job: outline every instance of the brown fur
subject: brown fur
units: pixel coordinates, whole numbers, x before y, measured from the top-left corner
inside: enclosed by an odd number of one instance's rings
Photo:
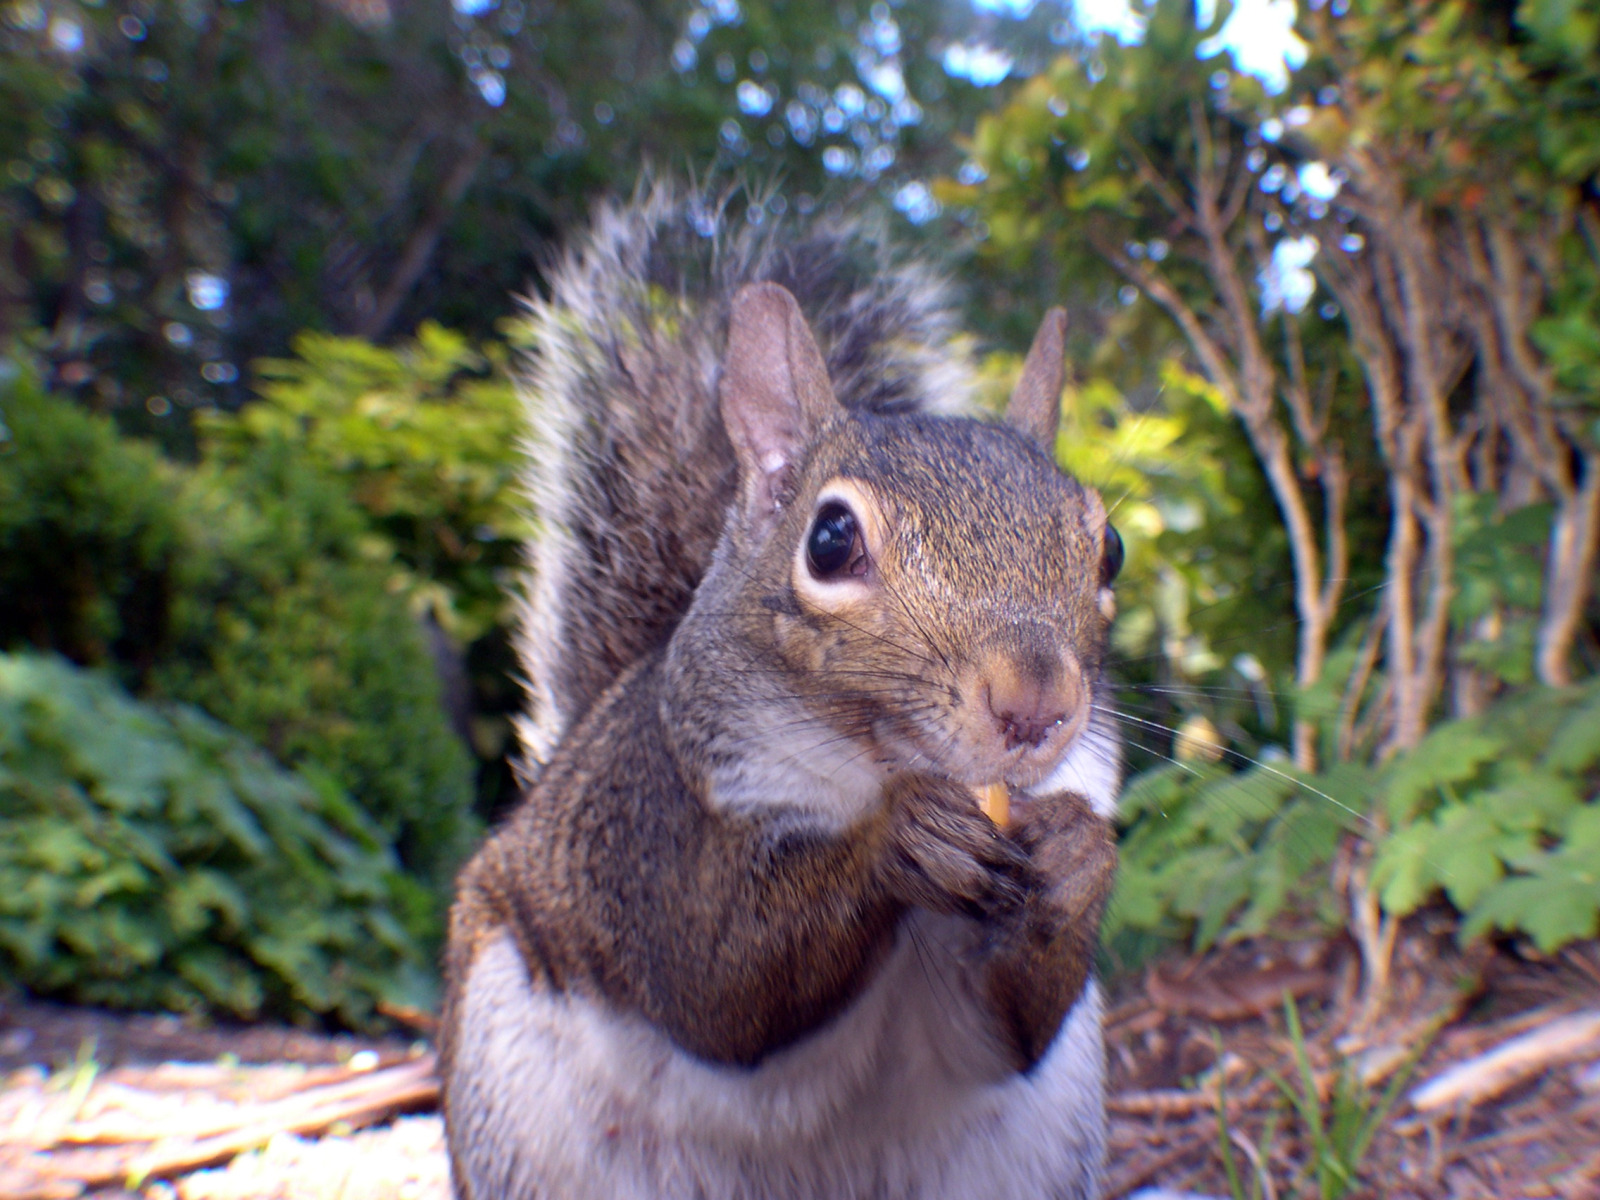
[[[999,921],[1021,912],[1029,873],[1025,856],[980,814],[969,797],[928,776],[899,777],[881,812],[837,837],[788,828],[769,817],[709,813],[678,773],[661,726],[658,664],[651,662],[623,678],[577,729],[511,823],[493,837],[463,873],[451,923],[449,976],[459,980],[486,938],[504,927],[513,932],[535,985],[604,998],[622,1010],[638,1012],[691,1052],[714,1061],[751,1065],[827,1020],[854,996],[891,939],[898,918],[909,904]]]
[[[1101,599],[1106,517],[1098,497],[1058,471],[1048,454],[1062,374],[1060,316],[1052,313],[1028,361],[1008,426],[838,404],[830,377],[838,368],[819,348],[789,291],[758,284],[734,298],[720,409],[706,447],[737,467],[738,491],[709,563],[690,572],[693,597],[665,645],[636,659],[559,739],[521,807],[464,870],[451,919],[442,1043],[447,1121],[455,1147],[449,1083],[461,989],[480,950],[503,930],[512,933],[533,989],[584,997],[651,1023],[692,1056],[746,1068],[816,1032],[863,992],[913,907],[967,917],[981,933],[972,963],[994,1043],[1015,1070],[1026,1071],[1045,1053],[1084,986],[1115,861],[1111,831],[1079,795],[1018,795],[1017,824],[1002,833],[978,809],[969,787],[1002,779],[1023,790],[1049,775],[1072,740],[1097,725],[1090,703],[1103,684],[1107,621]],[[805,564],[806,539],[822,503],[845,495],[863,530],[860,575],[817,579]],[[827,789],[856,763],[884,782],[858,810]],[[680,529],[698,529],[706,506],[732,493],[726,467],[701,482]],[[793,762],[820,754],[819,801],[771,790],[770,779],[812,780]],[[632,452],[658,458],[644,478],[670,474],[674,445],[630,436]],[[631,370],[676,376],[670,347],[657,347]],[[612,666],[603,666],[555,700],[578,704]],[[605,586],[584,573],[561,584],[568,590]],[[598,597],[613,630],[626,609]],[[671,557],[674,533],[664,529],[653,551]],[[567,652],[563,669],[589,669]]]
[[[839,402],[854,412],[958,411],[966,401],[970,371],[942,283],[918,264],[894,258],[886,241],[859,223],[754,227],[721,219],[730,200],[650,181],[630,203],[603,208],[593,228],[553,269],[551,298],[530,300],[524,340],[531,345],[524,390],[530,423],[528,484],[541,522],[532,544],[535,574],[520,633],[531,710],[521,730],[532,776],[564,731],[624,669],[665,643],[704,575],[736,487],[735,463],[715,396],[732,300],[742,283],[773,280],[798,298],[816,328]]]
[[[735,527],[727,560],[749,556],[748,567],[717,574],[681,627],[673,661],[654,656],[624,676],[561,746],[511,823],[494,837],[464,873],[452,924],[450,976],[459,979],[484,931],[510,927],[535,978],[553,988],[596,994],[661,1026],[689,1051],[719,1061],[751,1064],[829,1018],[858,991],[907,904],[971,915],[994,925],[987,995],[1020,1065],[1036,1060],[1083,985],[1114,863],[1109,832],[1076,796],[1031,800],[1010,839],[995,831],[966,788],[906,765],[886,790],[881,811],[838,835],[791,827],[770,812],[720,813],[705,802],[705,770],[725,749],[724,714],[773,687],[807,700],[839,734],[869,741],[942,690],[959,688],[962,664],[976,648],[1016,652],[1028,638],[1071,647],[1090,679],[1103,670],[1104,620],[1095,604],[1100,532],[1080,486],[1060,474],[1028,440],[1000,426],[933,418],[856,416],[837,418],[809,449],[797,491],[804,497],[835,476],[865,479],[891,500],[883,572],[896,601],[843,620],[801,611],[789,583],[789,558],[811,514],[804,503],[791,503],[762,545],[749,545]],[[890,569],[915,548],[943,574],[950,594],[935,594]],[[672,729],[662,728],[662,711],[677,696]]]

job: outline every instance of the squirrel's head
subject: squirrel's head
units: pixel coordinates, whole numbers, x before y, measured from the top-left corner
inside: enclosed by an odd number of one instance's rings
[[[1100,679],[1121,545],[1098,495],[1059,470],[1051,457],[1064,374],[1064,313],[1055,309],[1045,318],[1002,422],[847,412],[835,399],[822,355],[793,297],[775,284],[743,288],[735,300],[721,386],[722,415],[739,463],[740,489],[718,564],[737,573],[740,602],[733,606],[746,645],[783,668],[787,683],[843,739],[864,745],[886,767],[931,770],[973,786],[1002,782],[1025,788],[1051,774],[1085,732]]]

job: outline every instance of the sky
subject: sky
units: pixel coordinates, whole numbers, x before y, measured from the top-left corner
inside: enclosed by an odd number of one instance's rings
[[[1294,31],[1297,0],[1236,0],[1218,30],[1199,44],[1201,59],[1227,53],[1235,70],[1258,78],[1269,93],[1280,94],[1286,89],[1293,71],[1305,63],[1309,48]],[[1313,236],[1280,237],[1259,279],[1263,314],[1280,308],[1297,313],[1314,297],[1316,285],[1310,266],[1320,247]],[[1074,23],[1082,34],[1113,37],[1125,44],[1138,42],[1145,32],[1144,0],[1056,0],[1069,10]],[[1012,62],[1007,54],[990,46],[968,44],[949,47],[943,59],[946,70],[982,86],[997,84],[1008,75]],[[1303,166],[1293,182],[1277,167],[1281,179],[1263,178],[1263,189],[1278,190],[1288,182],[1316,202],[1328,203],[1340,187],[1324,164],[1315,162]],[[977,10],[1024,16],[1033,11],[1039,0],[970,0]],[[1218,22],[1218,0],[1195,0],[1197,27],[1206,31]],[[1285,120],[1274,117],[1262,125],[1262,137],[1274,142],[1284,133]],[[1304,110],[1296,108],[1284,115],[1291,122]]]
[[[1308,48],[1293,30],[1297,0],[1236,0],[1233,9],[1217,33],[1200,44],[1202,58],[1225,52],[1231,56],[1235,69],[1258,78],[1270,92],[1281,92],[1287,85],[1290,73],[1304,62]],[[1145,20],[1141,0],[1068,0],[1074,22],[1081,31],[1089,35],[1111,36],[1124,43],[1136,42],[1143,36]],[[998,83],[1008,72],[1011,60],[1001,52],[985,46],[952,46],[944,59],[947,70],[981,85]],[[1025,15],[1035,8],[1038,0],[971,0],[977,10]],[[1217,0],[1196,0],[1197,25],[1206,29],[1216,22]]]

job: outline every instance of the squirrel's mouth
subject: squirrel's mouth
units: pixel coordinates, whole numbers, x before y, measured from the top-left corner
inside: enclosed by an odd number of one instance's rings
[[[1028,791],[1050,777],[1070,754],[1086,731],[1087,721],[1075,719],[1037,746],[1007,748],[988,737],[959,728],[899,729],[896,737],[880,727],[875,740],[889,762],[902,767],[932,770],[964,785],[974,796],[981,809],[1003,828],[1015,809],[1025,803]]]

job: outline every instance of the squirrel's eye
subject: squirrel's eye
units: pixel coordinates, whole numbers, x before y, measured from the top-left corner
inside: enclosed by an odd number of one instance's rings
[[[807,539],[807,561],[813,576],[823,578],[837,574],[850,565],[857,536],[857,520],[848,508],[838,503],[828,503],[821,508],[815,518]]]
[[[1124,561],[1124,548],[1122,540],[1115,528],[1108,524],[1105,529],[1103,558],[1101,566],[1101,587],[1109,586],[1119,573]]]

